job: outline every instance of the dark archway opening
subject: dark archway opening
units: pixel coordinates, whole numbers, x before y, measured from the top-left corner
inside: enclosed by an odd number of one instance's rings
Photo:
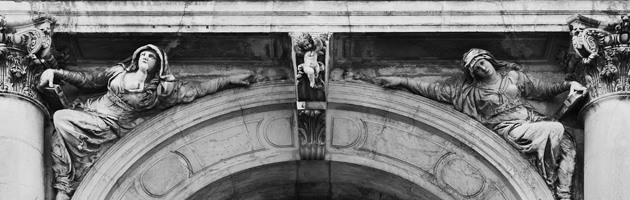
[[[199,190],[189,197],[188,200],[230,200],[235,199],[244,200],[366,200],[431,199],[440,199],[425,189],[399,176],[376,169],[349,163],[325,161],[321,161],[295,161],[270,164],[253,168],[229,175],[210,184]]]

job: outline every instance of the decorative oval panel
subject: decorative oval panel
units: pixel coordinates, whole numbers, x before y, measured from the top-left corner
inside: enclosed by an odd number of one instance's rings
[[[361,129],[359,125],[353,120],[348,118],[342,117],[332,116],[332,131],[331,146],[338,148],[347,148],[357,144],[361,138]]]
[[[445,184],[453,188],[456,192],[465,197],[474,197],[482,193],[486,184],[486,179],[483,173],[479,169],[463,159],[459,158],[453,154],[448,154],[436,166],[436,175],[440,184]]]
[[[269,121],[266,125],[264,131],[264,137],[267,142],[274,147],[278,148],[293,147],[293,133],[291,123],[292,125],[293,117],[277,117],[279,118],[274,118]]]
[[[140,180],[142,187],[145,192],[151,196],[158,197],[163,195],[167,193],[180,182],[188,178],[190,172],[187,167],[184,161],[182,161],[177,155],[173,154],[170,156],[160,160],[155,163],[142,173]]]

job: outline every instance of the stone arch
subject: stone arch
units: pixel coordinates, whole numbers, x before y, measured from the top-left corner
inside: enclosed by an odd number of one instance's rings
[[[244,174],[269,174],[271,169],[286,167],[285,173],[297,173],[293,177],[283,181],[299,183],[313,183],[319,172],[329,179],[322,179],[332,194],[335,190],[330,188],[344,183],[357,184],[373,181],[372,189],[402,199],[426,198],[431,199],[553,199],[544,182],[528,162],[500,138],[477,122],[446,106],[405,92],[388,90],[363,84],[331,82],[328,89],[326,156],[324,161],[300,161],[297,128],[295,124],[295,91],[292,83],[259,84],[251,87],[224,91],[198,100],[191,104],[174,107],[143,123],[114,145],[88,173],[72,199],[195,199],[217,194],[211,199],[230,199],[226,192],[237,193],[234,184]],[[331,174],[344,170],[350,173],[364,173],[365,177],[337,179]],[[214,193],[213,186],[221,183],[232,184],[228,189]],[[305,166],[324,166],[309,168],[310,173],[297,172]],[[402,189],[387,189],[389,185],[405,185]],[[264,182],[249,182],[258,187],[265,187]],[[389,179],[366,178],[376,176],[394,177]]]

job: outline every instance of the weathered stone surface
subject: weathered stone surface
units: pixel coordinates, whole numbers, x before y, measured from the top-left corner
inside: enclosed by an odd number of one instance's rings
[[[268,123],[264,129],[264,139],[271,145],[277,148],[288,147],[292,147],[295,145],[293,136],[292,132],[292,125],[291,125],[294,121],[294,117],[284,117],[282,118],[277,118],[273,119]]]
[[[275,147],[264,139],[268,125],[276,119],[291,119],[293,114],[290,101],[295,99],[293,84],[276,84],[274,85],[254,85],[247,89],[238,89],[238,94],[233,90],[228,90],[198,100],[193,104],[177,106],[140,125],[136,130],[144,133],[130,133],[112,148],[119,151],[109,151],[86,178],[74,198],[87,198],[94,199],[111,197],[116,198],[130,195],[141,199],[151,197],[145,191],[136,189],[135,182],[156,163],[163,159],[172,157],[174,152],[181,156],[192,174],[183,181],[175,179],[169,180],[159,187],[154,187],[154,194],[164,194],[161,198],[170,199],[184,198],[193,193],[188,188],[200,188],[220,177],[228,175],[233,171],[238,171],[267,163],[297,159],[297,146]],[[134,166],[130,165],[139,159],[143,161]],[[119,180],[116,185],[106,180]],[[172,185],[176,185],[170,192],[166,191]],[[291,132],[293,138],[297,138],[297,133]],[[103,190],[94,190],[90,188],[103,188]],[[133,173],[121,176],[128,171]],[[126,194],[128,191],[135,194]],[[146,154],[150,149],[152,153]],[[157,145],[158,149],[152,149]],[[108,158],[113,159],[109,163]]]
[[[505,199],[512,199],[522,195],[539,195],[539,197],[527,197],[534,198],[551,199],[551,195],[544,182],[527,161],[522,160],[522,156],[495,134],[475,121],[444,105],[402,92],[389,91],[385,93],[379,88],[351,83],[332,82],[329,88],[329,116],[349,118],[355,121],[363,121],[367,137],[365,144],[360,142],[352,148],[337,149],[332,147],[329,151],[331,160],[358,163],[380,169],[385,168],[400,176],[407,177],[425,188],[436,187],[440,190],[428,189],[441,198],[450,198],[461,199],[465,198],[484,199],[494,198]],[[396,170],[376,164],[372,160],[390,163],[401,169]],[[528,183],[526,188],[506,182],[501,177],[505,177],[514,181]],[[466,174],[459,180],[447,179],[455,176],[451,174]],[[452,154],[457,155],[454,160],[440,161]],[[461,180],[470,180],[468,185],[461,184]],[[487,157],[483,154],[494,154],[499,157]],[[500,162],[500,167],[487,163]],[[452,165],[443,165],[451,161]],[[526,190],[529,192],[513,192]],[[484,160],[477,159],[485,156]],[[503,171],[497,174],[496,170]]]
[[[0,169],[0,199],[44,199],[45,186],[44,165],[44,121],[46,116],[42,113],[41,108],[30,102],[26,98],[11,94],[0,93],[0,135]]]
[[[485,175],[475,166],[465,160],[460,158],[456,158],[457,156],[453,154],[448,154],[442,158],[435,168],[436,177],[440,183],[450,186],[460,195],[469,198],[477,196],[487,187]]]
[[[165,158],[154,163],[142,174],[140,179],[140,183],[145,192],[152,196],[161,196],[165,194],[171,190],[174,186],[182,181],[188,177],[191,171],[189,171],[189,167],[184,160],[179,156],[174,154],[169,157],[165,157]]]
[[[567,30],[563,23],[567,16],[577,13],[588,13],[599,18],[605,18],[611,13],[622,13],[630,9],[629,5],[622,1],[534,1],[522,0],[518,1],[367,1],[308,1],[307,3],[298,1],[116,1],[65,1],[43,2],[38,1],[4,2],[0,13],[7,13],[9,18],[26,19],[30,18],[29,13],[44,13],[59,16],[59,32],[162,32],[177,33],[200,32],[294,32],[326,30],[332,32],[539,32],[563,32]]]
[[[348,148],[353,146],[357,144],[361,139],[365,137],[366,132],[362,129],[360,124],[352,119],[343,117],[331,116],[331,147],[338,148]]]
[[[460,75],[458,59],[462,52],[455,48],[441,49],[440,40],[465,46],[482,44],[502,50],[498,55],[523,64],[527,72],[546,80],[563,78],[562,69],[555,66],[553,59],[558,37],[533,37],[520,40],[515,32],[539,32],[544,36],[567,31],[563,23],[566,16],[578,12],[587,12],[596,17],[605,17],[628,9],[626,2],[512,1],[495,2],[459,1],[349,1],[345,2],[313,1],[306,3],[290,1],[219,1],[197,2],[172,1],[118,2],[63,1],[59,2],[4,2],[0,8],[10,18],[30,18],[33,13],[59,15],[60,31],[72,36],[74,44],[79,65],[70,68],[85,70],[99,70],[125,58],[124,48],[139,46],[134,43],[156,43],[172,49],[173,68],[175,75],[185,80],[203,80],[208,77],[251,71],[262,81],[293,80],[293,71],[287,64],[287,39],[283,32],[307,31],[354,32],[390,32],[379,36],[393,36],[393,32],[416,32],[409,37],[390,40],[382,40],[354,35],[359,44],[342,46],[352,42],[343,41],[333,56],[338,61],[330,75],[342,81],[344,71],[374,77],[380,75],[420,76],[436,81],[449,81],[451,77]],[[149,162],[174,170],[177,177],[144,189],[138,182],[125,182],[120,179],[133,162],[111,164],[100,169],[93,180],[106,182],[106,187],[92,185],[87,188],[111,188],[114,180],[120,181],[122,190],[115,194],[128,199],[145,199],[148,192],[158,196],[171,192],[181,192],[179,197],[184,197],[193,191],[177,191],[182,172],[170,157],[177,151],[195,177],[183,181],[199,189],[203,184],[195,182],[208,177],[225,177],[254,166],[294,159],[297,136],[294,132],[290,111],[265,113],[279,118],[264,116],[233,118],[229,127],[214,124],[235,116],[233,108],[243,108],[243,117],[258,112],[248,108],[267,105],[264,97],[251,102],[229,97],[212,98],[218,102],[234,100],[237,104],[210,104],[194,109],[214,111],[197,113],[179,107],[172,110],[172,115],[158,124],[150,120],[145,133],[162,131],[163,136],[132,140],[146,148],[127,149],[130,155],[112,153],[116,159],[142,160],[152,156],[137,172],[156,173]],[[499,166],[496,171],[516,177],[519,184],[537,185],[539,180],[525,168],[502,155],[504,151],[494,152],[478,146],[492,140],[482,136],[479,140],[452,139],[459,142],[442,141],[433,127],[458,127],[462,134],[469,134],[466,118],[459,119],[461,124],[444,123],[440,112],[418,114],[419,107],[409,104],[403,107],[409,111],[384,103],[377,108],[405,116],[388,115],[394,122],[377,120],[380,130],[365,128],[369,122],[343,116],[328,116],[329,134],[326,148],[346,153],[356,151],[363,145],[367,149],[357,157],[335,154],[326,158],[372,164],[377,168],[417,183],[422,176],[404,177],[414,172],[403,172],[383,163],[386,157],[411,163],[426,171],[438,183],[422,185],[445,198],[456,194],[467,196],[483,193],[473,197],[480,199],[505,199],[503,192],[507,186],[487,184],[479,190],[477,163],[465,159],[448,161],[436,159],[431,149],[443,145],[447,150],[453,146],[468,147],[490,161],[490,166]],[[399,199],[401,194],[376,194],[367,189],[354,187],[362,181],[351,184],[326,185],[321,183],[304,183],[303,187],[313,187],[303,197],[331,188],[336,198]],[[254,199],[279,197],[296,198],[285,194],[297,191],[296,185],[275,185],[255,191],[235,195],[231,184],[216,185],[226,199]],[[473,41],[436,36],[447,32],[467,32],[460,35],[469,36],[470,32],[509,32],[497,38],[472,37]],[[336,103],[366,106],[371,104],[354,97]],[[449,178],[467,174],[470,185],[460,185]],[[553,113],[557,108],[545,103],[535,104],[545,113]],[[423,188],[404,188],[410,191],[425,190],[411,197],[434,197]],[[406,118],[417,119],[436,118],[433,124],[412,123]],[[441,168],[439,176],[434,167],[449,162],[462,168]],[[227,33],[224,37],[191,35],[186,33],[211,33]],[[427,39],[413,35],[418,32],[436,32]],[[155,153],[153,143],[170,151]],[[224,168],[232,160],[246,164]],[[360,90],[361,94],[377,94],[381,91]],[[105,36],[88,33],[123,33]],[[417,153],[417,157],[401,154],[408,151]],[[234,32],[255,34],[233,36]],[[383,97],[388,101],[405,100]],[[269,88],[269,94],[279,91]],[[526,191],[517,188],[515,193]],[[268,155],[262,151],[274,151]]]
[[[630,187],[630,183],[626,179],[630,177],[630,173],[626,168],[630,163],[630,159],[619,159],[627,157],[630,150],[630,141],[627,134],[630,129],[630,116],[627,111],[630,111],[629,92],[609,94],[596,99],[586,105],[581,114],[584,121],[584,199],[600,198],[607,199],[625,198],[629,196],[630,192],[622,188]]]
[[[328,123],[339,127],[351,122],[356,127],[348,129],[331,127],[329,134],[343,134],[347,130],[358,133],[347,136],[328,136],[338,139],[340,145],[334,146],[331,140],[326,141],[327,161],[317,161],[293,163],[299,159],[297,146],[278,146],[268,142],[263,132],[273,125],[294,115],[289,102],[295,100],[293,84],[267,85],[254,85],[252,90],[239,89],[240,93],[226,91],[191,104],[175,107],[148,121],[113,147],[85,178],[75,197],[97,199],[109,198],[162,199],[258,199],[262,198],[285,199],[349,198],[374,199],[375,195],[384,199],[511,199],[522,198],[551,199],[551,195],[539,176],[521,156],[490,131],[454,111],[448,112],[444,106],[396,92],[397,98],[377,87],[344,83],[331,85],[331,100],[333,104],[328,110]],[[150,183],[143,175],[161,172],[174,175],[172,179]],[[350,92],[359,87],[361,95]],[[234,111],[234,104],[245,106]],[[442,113],[438,117],[425,112]],[[185,171],[190,169],[190,174],[184,178]],[[97,187],[103,190],[90,190]]]

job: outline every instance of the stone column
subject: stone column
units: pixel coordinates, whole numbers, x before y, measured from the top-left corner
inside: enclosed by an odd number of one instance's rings
[[[44,155],[48,155],[44,151],[44,127],[49,115],[48,111],[43,103],[40,95],[35,89],[39,76],[46,65],[44,59],[39,58],[42,50],[51,46],[50,26],[53,21],[47,17],[31,21],[27,23],[6,24],[4,19],[0,18],[0,134],[0,199],[45,199],[45,172]]]
[[[576,53],[582,59],[580,71],[576,73],[588,87],[590,100],[582,109],[579,117],[584,121],[584,196],[586,200],[597,199],[627,199],[630,195],[630,169],[630,122],[630,42],[629,38],[630,28],[629,16],[622,16],[620,21],[604,22],[584,17],[576,14],[568,20],[572,36],[572,43]]]

